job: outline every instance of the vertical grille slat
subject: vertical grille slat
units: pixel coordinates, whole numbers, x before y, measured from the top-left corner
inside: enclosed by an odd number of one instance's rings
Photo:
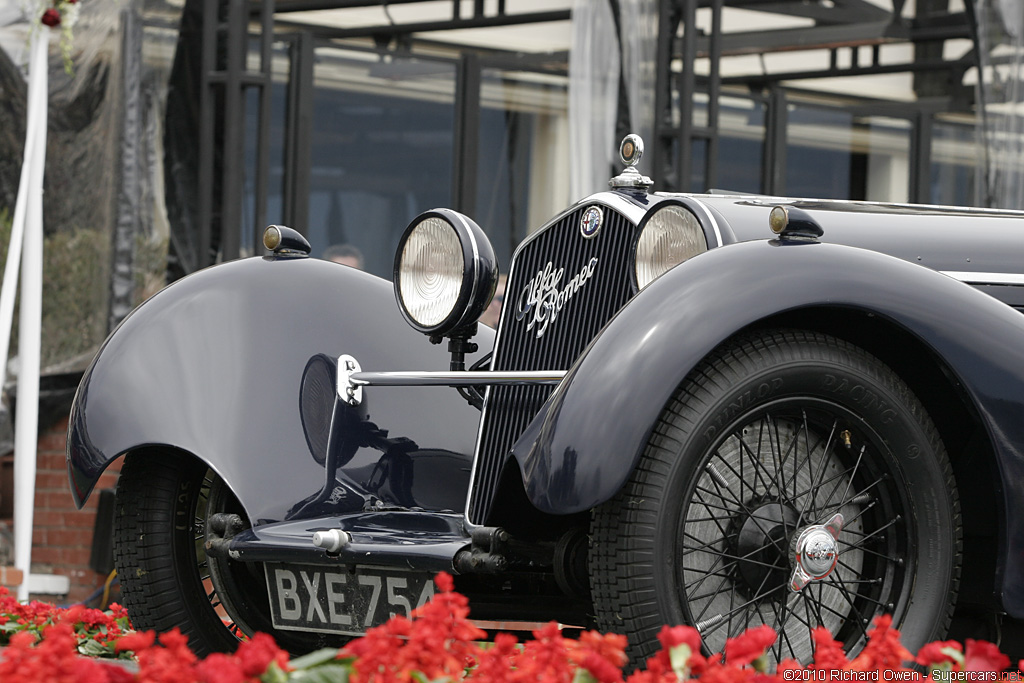
[[[591,239],[584,239],[580,231],[580,220],[592,204],[572,211],[537,235],[516,254],[506,289],[507,295],[492,366],[496,370],[567,370],[599,331],[632,295],[629,256],[635,236],[635,227],[626,217],[603,205],[604,219],[600,232]],[[510,449],[553,391],[550,386],[494,386],[490,390],[484,412],[467,515],[472,524],[485,524],[490,513],[499,480]],[[566,303],[541,337],[527,327],[533,311],[520,320],[516,318],[522,293],[533,278],[550,262],[554,272],[563,267],[564,273],[557,287],[559,291],[594,258],[599,258],[594,274]]]

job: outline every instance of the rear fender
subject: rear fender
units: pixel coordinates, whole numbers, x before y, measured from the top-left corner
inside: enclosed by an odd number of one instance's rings
[[[448,370],[449,358],[444,347],[432,345],[401,318],[390,282],[347,267],[315,259],[264,257],[231,262],[201,271],[166,288],[133,312],[106,341],[81,382],[72,408],[68,440],[68,463],[72,492],[79,507],[85,502],[102,471],[119,455],[134,451],[153,457],[170,457],[171,451],[183,451],[203,460],[225,480],[255,524],[321,515],[357,512],[378,500],[387,506],[462,511],[479,414],[451,387],[383,388],[366,393],[358,411],[341,404],[335,422],[344,457],[327,458],[315,452],[317,424],[304,424],[299,387],[313,358],[350,354],[367,370]],[[482,327],[475,341],[487,352],[493,343],[493,331]],[[322,418],[330,420],[334,392],[326,382]]]
[[[1024,558],[1015,542],[1024,536],[1024,316],[1004,304],[938,272],[869,250],[831,244],[772,241],[739,243],[710,251],[674,268],[641,292],[612,320],[579,359],[513,449],[530,501],[545,513],[568,514],[589,509],[611,498],[630,476],[664,406],[694,367],[716,347],[740,330],[779,313],[807,307],[853,308],[885,317],[923,342],[949,367],[980,415],[996,452],[1002,488],[998,493],[1004,513],[1001,548],[1004,606],[1024,614]]]

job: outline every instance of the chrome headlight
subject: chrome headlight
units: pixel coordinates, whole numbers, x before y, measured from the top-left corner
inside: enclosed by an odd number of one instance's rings
[[[641,289],[673,267],[707,250],[707,241],[703,230],[695,215],[683,205],[672,203],[662,203],[644,218],[640,227],[640,234],[636,245],[635,270],[637,286]]]
[[[441,336],[475,321],[487,306],[494,291],[497,279],[497,262],[492,246],[483,231],[468,217],[448,209],[434,209],[418,216],[405,231],[399,243],[394,270],[394,285],[397,299],[404,316],[415,329],[426,334]]]

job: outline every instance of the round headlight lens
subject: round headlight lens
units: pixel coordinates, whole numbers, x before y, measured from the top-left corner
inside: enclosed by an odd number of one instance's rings
[[[429,217],[416,225],[409,234],[401,253],[398,277],[401,300],[406,312],[413,321],[425,328],[435,327],[451,315],[458,301],[463,282],[464,264],[463,249],[456,231],[449,223],[438,217]]]
[[[494,291],[497,278],[497,262],[492,245],[481,228],[467,216],[448,209],[438,208],[422,214],[413,221],[402,236],[396,255],[394,278],[396,297],[404,317],[415,329],[432,337],[448,336],[470,328],[487,306]]]
[[[695,215],[682,205],[670,204],[655,211],[647,220],[637,241],[635,268],[637,285],[641,289],[673,267],[707,250],[707,242],[703,231]]]

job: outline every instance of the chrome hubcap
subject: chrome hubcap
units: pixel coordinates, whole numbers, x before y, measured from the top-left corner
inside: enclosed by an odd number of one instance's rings
[[[844,520],[841,513],[837,513],[824,524],[807,526],[796,536],[793,548],[794,566],[789,585],[792,591],[797,592],[804,588],[808,583],[826,578],[834,570],[839,558],[839,549],[838,540]]]

